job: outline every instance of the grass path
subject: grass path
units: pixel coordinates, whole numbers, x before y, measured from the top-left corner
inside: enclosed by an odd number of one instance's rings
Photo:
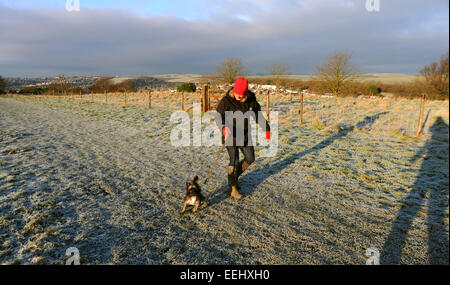
[[[169,112],[98,104],[81,104],[50,99],[22,99],[0,98],[0,264],[29,263],[64,264],[65,250],[71,246],[78,247],[83,264],[365,264],[365,248],[376,246],[385,254],[384,261],[426,265],[430,260],[448,264],[448,142],[404,141],[347,129],[333,135],[303,128],[280,127],[280,149],[276,157],[257,159],[258,165],[267,165],[264,169],[254,164],[242,179],[244,199],[238,202],[228,198],[226,182],[226,155],[222,156],[215,172],[203,190],[212,205],[194,214],[179,215],[185,182],[197,174],[204,178],[216,154],[217,147],[199,148],[174,148],[168,143],[170,131]],[[428,227],[431,222],[442,233],[430,241]],[[433,161],[431,174],[423,176],[423,166],[426,160]],[[443,203],[426,208],[431,200],[430,192]],[[420,155],[417,161],[409,161],[426,146],[433,150]],[[414,212],[405,211],[410,203],[415,205]],[[429,254],[428,248],[439,249]]]

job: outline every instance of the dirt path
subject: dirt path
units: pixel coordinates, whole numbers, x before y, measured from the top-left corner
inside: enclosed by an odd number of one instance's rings
[[[205,176],[218,148],[173,148],[169,142],[170,126],[167,122],[169,112],[142,111],[143,124],[138,124],[78,113],[69,109],[58,109],[41,104],[0,97],[0,214],[0,263],[64,263],[66,249],[72,245],[79,249],[82,263],[97,264],[243,264],[365,264],[364,250],[372,245],[382,248],[398,209],[382,206],[375,199],[379,193],[361,190],[355,194],[359,199],[345,197],[344,191],[361,189],[360,182],[348,180],[341,190],[335,188],[340,175],[315,171],[308,167],[308,161],[317,161],[318,156],[342,155],[349,152],[349,145],[357,148],[363,143],[362,139],[346,134],[328,141],[307,133],[297,133],[307,138],[286,147],[280,156],[259,163],[273,165],[266,170],[253,166],[242,182],[245,199],[238,202],[231,200],[227,195],[225,167],[227,162],[223,157],[208,184],[203,191],[213,205],[194,214],[179,215],[185,182],[195,175]],[[403,263],[427,263],[425,217],[419,217],[414,222],[413,230],[418,232],[408,243]],[[355,150],[352,158],[343,164],[349,167],[362,161]],[[419,146],[412,145],[407,155],[412,156]],[[403,182],[403,188],[413,185],[414,179]],[[393,196],[386,199],[394,203],[402,198]]]

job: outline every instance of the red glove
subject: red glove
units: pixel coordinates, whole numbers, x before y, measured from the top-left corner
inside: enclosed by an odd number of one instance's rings
[[[226,140],[231,134],[231,131],[228,127],[224,126],[222,130],[223,134]]]
[[[271,132],[270,131],[266,131],[266,137],[265,138],[268,142],[270,140],[271,136]]]

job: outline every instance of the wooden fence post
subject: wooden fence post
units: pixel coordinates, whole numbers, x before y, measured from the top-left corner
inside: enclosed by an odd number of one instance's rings
[[[126,107],[127,103],[127,99],[126,90],[124,93],[124,104]]]
[[[423,118],[424,106],[425,98],[425,94],[422,94],[421,99],[420,111],[419,116],[419,120],[417,132],[416,136],[420,136],[422,133]]]
[[[91,101],[93,104],[94,100],[94,96],[92,92],[91,93]]]
[[[201,106],[201,110],[203,113],[204,107],[204,94],[203,96],[204,92],[204,88],[203,86],[200,96],[201,103],[200,101]]]
[[[201,110],[202,112],[206,112],[208,111],[209,91],[209,86],[207,85],[205,85],[202,90],[201,103]]]
[[[300,118],[299,123],[302,124],[303,122],[303,92],[300,91]]]
[[[153,91],[149,90],[147,96],[147,107],[150,108],[151,108],[151,92]]]
[[[80,99],[82,99],[82,91],[80,89]]]
[[[206,87],[207,89],[206,94],[206,98],[205,96],[206,101],[205,112],[208,112],[210,109],[210,98],[209,94],[210,94],[209,90],[209,86],[207,84]]]
[[[207,110],[208,112],[211,108],[210,104],[211,100],[210,96],[211,98],[211,95],[209,91],[208,90],[207,103]]]
[[[270,120],[269,116],[270,102],[270,91],[267,91],[266,100],[266,120],[268,121]]]
[[[108,95],[106,89],[105,92],[105,104],[108,104]]]
[[[182,91],[181,98],[181,108],[184,112],[184,105],[185,95],[184,91]]]

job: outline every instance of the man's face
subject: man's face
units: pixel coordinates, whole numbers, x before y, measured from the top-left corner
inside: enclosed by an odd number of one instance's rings
[[[246,97],[246,93],[243,94],[245,95],[241,95],[234,93],[235,97],[236,100],[243,101]]]

